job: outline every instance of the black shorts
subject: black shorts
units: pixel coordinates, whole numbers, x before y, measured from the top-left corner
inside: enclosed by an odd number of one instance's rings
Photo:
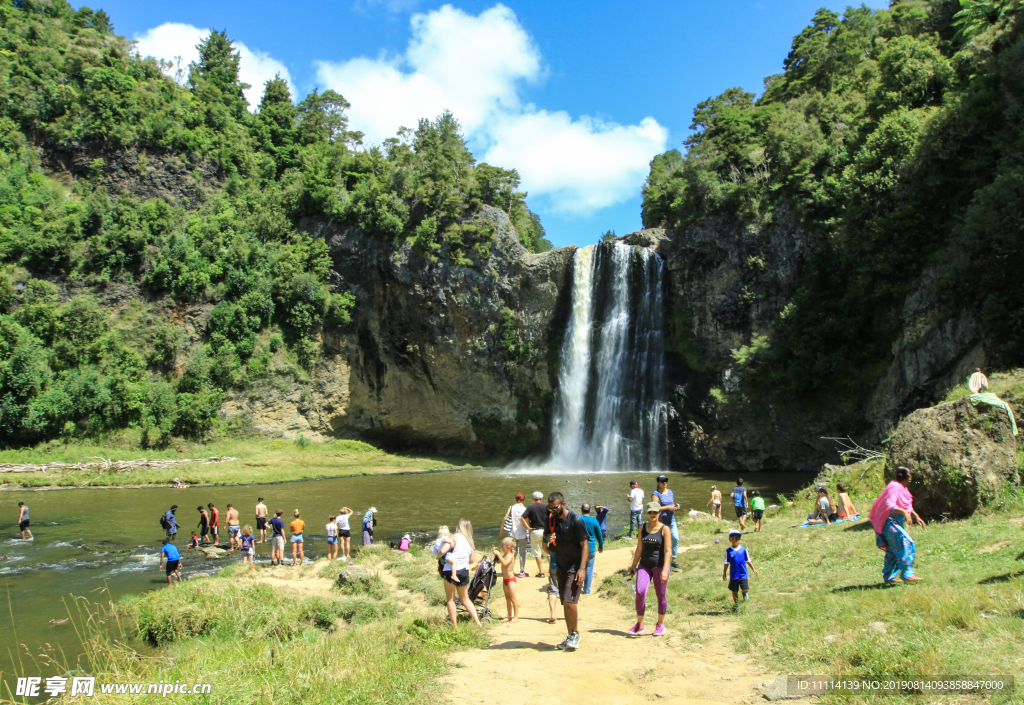
[[[576,581],[577,571],[566,572],[559,569],[556,571],[560,600],[562,604],[577,604],[582,590],[582,585]]]
[[[736,592],[740,590],[745,592],[748,591],[748,579],[744,578],[745,579],[731,580],[729,582],[729,591]]]
[[[267,521],[266,517],[256,517],[257,530],[266,530]]]
[[[445,581],[457,586],[469,586],[469,573],[468,569],[464,569],[456,571],[456,575],[460,581],[456,583],[452,580],[450,571],[443,572],[442,576]]]
[[[30,520],[25,519],[27,520],[24,520],[19,523],[20,531],[24,531],[28,529],[30,525]]]
[[[759,521],[763,518],[764,510],[756,509],[752,511],[752,516],[755,521]]]
[[[745,507],[736,505],[735,508],[736,517],[739,518],[745,516],[747,512]]]
[[[339,537],[342,537],[347,538],[351,536],[351,531],[347,529],[343,530],[339,529],[339,534],[338,532]]]
[[[166,574],[169,575],[176,571],[180,565],[180,559],[176,560],[168,560],[166,564]]]
[[[202,526],[200,530],[200,536],[204,537],[208,535],[209,531],[209,527],[205,526]]]

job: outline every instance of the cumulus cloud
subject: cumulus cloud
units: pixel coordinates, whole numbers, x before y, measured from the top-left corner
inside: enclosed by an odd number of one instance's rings
[[[183,76],[187,78],[188,64],[199,59],[196,46],[211,33],[210,29],[196,27],[184,23],[168,22],[134,36],[138,52],[143,56],[153,56],[160,59],[175,61],[175,57],[181,57],[180,68],[184,70]],[[265,83],[279,73],[287,81],[294,97],[295,91],[289,72],[285,65],[265,52],[250,48],[236,39],[233,44],[240,54],[239,79],[251,86],[243,92],[251,110],[255,110],[262,96]]]
[[[319,82],[340,92],[353,104],[349,114],[351,128],[363,131],[368,142],[378,142],[393,135],[400,126],[415,127],[421,117],[433,118],[446,109],[452,110],[472,144],[481,148],[484,161],[520,171],[524,188],[561,214],[581,214],[622,202],[637,194],[651,158],[666,147],[667,130],[649,116],[636,125],[613,124],[587,116],[574,118],[564,111],[548,112],[522,102],[519,92],[523,83],[538,81],[544,76],[540,52],[511,9],[499,4],[474,16],[448,5],[411,17],[412,37],[405,53],[398,56],[362,57],[339,63],[318,62],[316,66]]]

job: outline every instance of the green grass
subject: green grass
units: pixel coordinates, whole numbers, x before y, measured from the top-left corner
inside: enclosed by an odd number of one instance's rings
[[[72,609],[88,660],[88,672],[100,682],[184,682],[213,684],[210,696],[192,698],[193,702],[213,703],[300,704],[325,702],[351,704],[375,703],[400,705],[437,702],[436,679],[448,670],[447,655],[451,650],[486,646],[486,632],[469,626],[450,627],[440,612],[431,615],[399,614],[400,605],[373,580],[361,589],[333,591],[327,596],[305,597],[289,590],[238,580],[252,569],[234,565],[215,577],[196,580],[124,599],[108,609],[75,602]],[[101,695],[98,690],[90,703],[136,703],[138,696]],[[56,655],[40,670],[61,673],[75,667]],[[432,559],[421,556],[411,560],[429,569]],[[110,629],[97,627],[103,620]],[[322,572],[319,566],[307,572]]]
[[[182,443],[163,450],[141,449],[132,434],[126,431],[101,445],[79,444],[44,444],[31,448],[0,451],[0,463],[93,462],[100,457],[110,460],[196,458],[215,456],[231,456],[239,460],[213,465],[189,464],[162,469],[138,469],[131,472],[49,470],[44,473],[0,475],[0,485],[35,487],[51,486],[76,487],[170,485],[175,477],[190,485],[225,485],[297,480],[386,473],[435,471],[467,466],[468,460],[464,458],[394,455],[359,441],[347,440],[301,444],[291,440],[262,438],[224,439],[208,443]]]
[[[874,676],[953,675],[1024,675],[1024,538],[1021,525],[1008,522],[1024,513],[1024,496],[1012,487],[999,502],[964,520],[911,528],[917,549],[916,572],[926,580],[914,585],[881,586],[882,551],[877,550],[870,522],[800,529],[786,528],[803,520],[812,504],[798,493],[794,505],[768,512],[763,532],[746,532],[743,539],[760,574],[750,578],[750,599],[741,615],[731,614],[732,597],[721,577],[728,531],[736,522],[683,522],[680,545],[708,542],[709,548],[681,553],[669,584],[670,624],[686,627],[720,614],[742,625],[733,638],[738,651],[751,653],[777,673]],[[600,587],[603,596],[632,605],[632,597],[622,575],[608,576]],[[938,702],[909,696],[830,695],[825,702]],[[865,517],[873,495],[854,491],[851,498]],[[876,485],[880,464],[863,481],[864,488]],[[975,698],[948,702],[983,702]]]

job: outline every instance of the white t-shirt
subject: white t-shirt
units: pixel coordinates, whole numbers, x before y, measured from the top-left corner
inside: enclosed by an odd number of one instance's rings
[[[446,565],[445,572],[451,572],[453,563],[455,572],[461,570],[468,570],[473,550],[467,538],[460,534],[454,534],[455,542],[450,559],[451,562]]]
[[[645,497],[644,492],[639,487],[635,487],[630,492],[630,511],[638,511],[642,510]]]
[[[336,522],[333,522],[326,524],[325,528],[327,537],[337,537],[338,533],[338,527]]]
[[[824,516],[828,516],[832,513],[830,503],[827,497],[820,497],[819,504],[821,511]]]
[[[349,515],[340,515],[336,517],[336,524],[338,529],[347,531],[350,530],[349,521]]]
[[[521,524],[521,519],[526,509],[525,503],[517,503],[511,506],[510,516],[513,528],[510,535],[515,539],[521,540],[528,538],[529,531]]]

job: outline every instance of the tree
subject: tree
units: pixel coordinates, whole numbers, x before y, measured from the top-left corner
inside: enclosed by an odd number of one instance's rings
[[[334,142],[345,142],[351,133],[347,133],[348,119],[344,112],[352,106],[341,94],[329,89],[321,94],[315,90],[298,105],[296,115],[298,122],[298,139],[301,144],[306,145],[321,141]],[[363,134],[359,133],[360,141]]]
[[[225,30],[219,31],[215,30],[195,47],[199,52],[199,61],[190,63],[189,87],[208,103],[221,102],[229,108],[237,119],[248,109],[243,91],[251,86],[239,81],[240,52],[234,49],[232,41],[227,37]]]

